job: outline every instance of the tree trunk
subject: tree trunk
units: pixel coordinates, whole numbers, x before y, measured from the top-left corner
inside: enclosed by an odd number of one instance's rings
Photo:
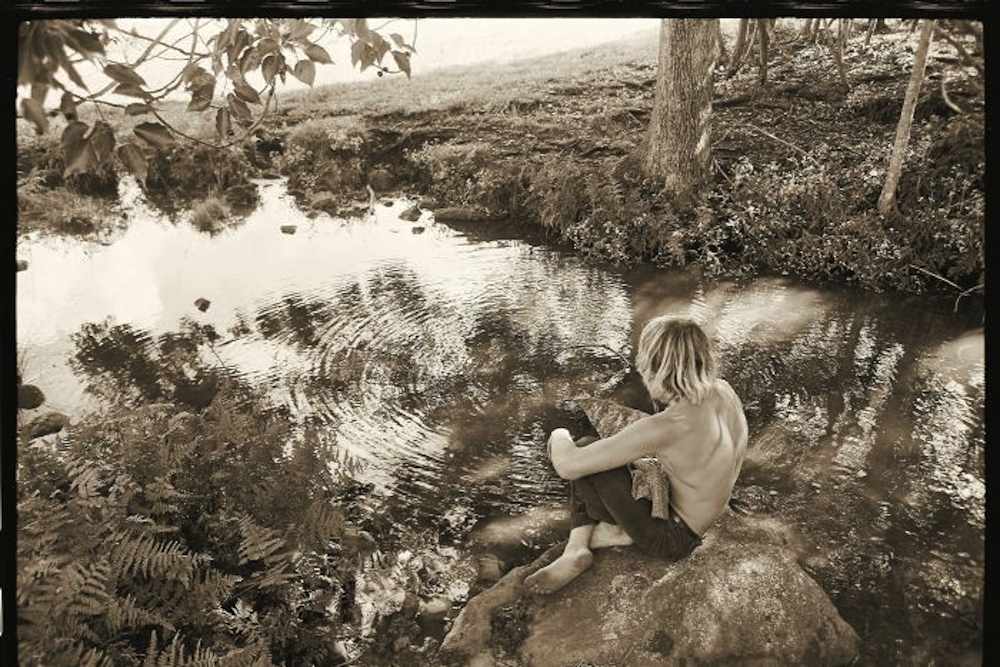
[[[933,20],[922,20],[917,49],[909,83],[906,90],[903,106],[897,128],[894,146],[885,182],[878,201],[878,210],[884,217],[896,210],[896,191],[901,173],[905,151],[908,144],[913,117],[921,85],[924,77],[930,43],[934,25]]]
[[[746,43],[749,23],[748,19],[743,18],[739,20],[737,38],[732,53],[727,72],[727,76],[733,76],[736,72],[740,63],[742,53],[744,52]]]
[[[663,181],[664,190],[679,203],[689,202],[709,179],[711,172],[711,125],[714,69],[716,52],[716,19],[662,19],[655,96],[643,166],[646,176]]]
[[[849,19],[839,19],[838,41],[833,51],[837,67],[841,85],[845,90],[849,90],[849,84],[847,79],[846,68],[844,62],[844,52],[846,47],[848,23]]]
[[[868,24],[865,37],[864,46],[868,47],[869,45],[876,26],[876,19],[871,19]]]
[[[817,43],[822,26],[822,19],[815,19],[812,25],[811,36],[810,38],[813,44]]]
[[[717,36],[719,52],[719,62],[729,62],[729,57],[726,48],[725,41],[721,25],[721,19],[717,19]]]
[[[877,18],[879,19],[874,19],[875,23],[875,31],[881,34],[891,32],[891,30],[886,23],[886,20],[883,18]]]
[[[813,19],[805,19],[800,35],[801,38],[807,38],[810,36]]]
[[[767,76],[768,47],[769,43],[768,26],[768,21],[765,19],[761,20],[757,20],[759,40],[759,62],[758,83],[762,86],[766,84]]]

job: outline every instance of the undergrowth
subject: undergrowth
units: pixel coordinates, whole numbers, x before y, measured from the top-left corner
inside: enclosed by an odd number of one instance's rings
[[[327,465],[332,453],[319,432],[293,433],[287,420],[278,419],[224,390],[202,414],[180,413],[163,403],[131,408],[118,407],[84,420],[56,444],[25,443],[19,448],[17,498],[19,520],[17,604],[21,664],[55,665],[209,665],[336,664],[343,656],[336,642],[343,633],[344,585],[357,555],[355,533],[336,501],[344,480]]]

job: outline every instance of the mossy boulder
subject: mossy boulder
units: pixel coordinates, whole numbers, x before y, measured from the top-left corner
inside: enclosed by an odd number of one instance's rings
[[[70,424],[69,417],[61,413],[55,412],[51,412],[40,416],[30,422],[27,427],[28,441],[56,433],[62,430]]]
[[[691,556],[675,564],[646,556],[631,548],[613,548],[597,552],[593,566],[570,585],[553,595],[533,597],[524,590],[523,579],[557,557],[563,545],[555,545],[532,563],[512,570],[492,587],[474,597],[462,611],[442,645],[441,659],[464,664],[505,665],[512,650],[506,638],[494,637],[494,617],[515,602],[525,626],[516,654],[519,663],[540,667],[582,664],[627,664],[634,667],[668,664],[783,664],[838,665],[850,663],[858,653],[859,637],[840,615],[821,587],[797,564],[794,535],[778,521],[726,514]]]

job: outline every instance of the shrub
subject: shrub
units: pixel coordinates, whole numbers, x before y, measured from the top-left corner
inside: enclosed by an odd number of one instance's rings
[[[354,119],[332,118],[308,120],[296,126],[288,135],[287,146],[279,161],[280,168],[289,178],[290,189],[308,192],[316,190],[338,191],[344,189],[352,190],[364,186],[365,164],[362,154],[368,137],[367,130]]]
[[[255,169],[241,149],[234,147],[219,149],[197,145],[183,144],[167,150],[157,151],[149,162],[149,172],[146,185],[146,194],[150,201],[161,209],[171,212],[183,207],[193,201],[220,193],[232,188],[255,188],[249,179],[255,175]]]
[[[64,188],[72,194],[111,199],[117,198],[118,194],[119,174],[114,160],[105,161],[95,172],[72,175],[68,178],[64,176],[65,165],[62,147],[57,135],[49,134],[38,137],[26,137],[19,133],[17,151],[17,170],[22,175],[31,174],[39,178],[42,184],[50,188]]]
[[[219,230],[225,220],[230,214],[229,209],[225,201],[216,196],[212,196],[195,205],[192,209],[191,214],[191,222],[198,230],[206,232],[214,232]]]
[[[103,199],[60,188],[52,189],[45,185],[41,175],[33,173],[17,182],[18,227],[20,233],[39,231],[48,233],[86,235],[121,225],[125,221],[121,211]]]
[[[24,664],[65,665],[211,665],[332,664],[341,656],[335,643],[341,630],[343,584],[357,555],[355,533],[335,503],[344,478],[330,470],[331,448],[316,432],[295,433],[286,421],[225,389],[203,415],[179,414],[163,404],[113,410],[84,420],[56,445],[22,444],[18,462],[17,508],[19,519],[17,602],[21,658]]]

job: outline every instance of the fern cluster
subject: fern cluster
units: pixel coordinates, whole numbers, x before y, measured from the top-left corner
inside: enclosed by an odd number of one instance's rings
[[[327,462],[335,459],[317,434],[295,434],[288,424],[245,401],[237,405],[224,391],[202,415],[178,414],[167,404],[117,409],[84,422],[55,446],[23,443],[18,462],[18,617],[22,665],[143,665],[334,665],[340,656],[343,591],[357,561],[351,529],[335,502],[343,481]]]

